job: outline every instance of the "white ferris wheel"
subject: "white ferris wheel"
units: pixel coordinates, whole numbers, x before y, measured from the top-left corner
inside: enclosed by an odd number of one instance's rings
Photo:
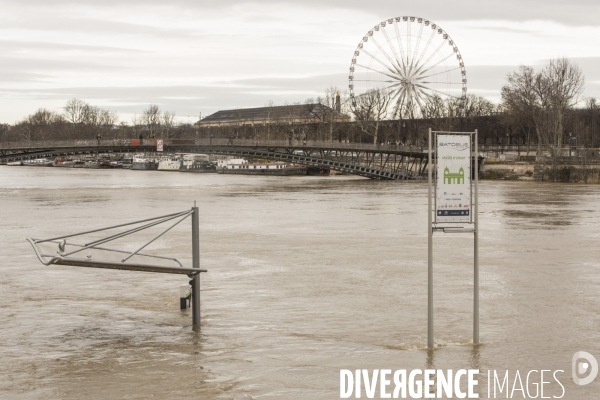
[[[363,36],[355,51],[350,65],[349,82],[350,95],[353,106],[369,93],[385,93],[388,99],[386,105],[389,118],[417,118],[425,114],[426,107],[436,101],[450,99],[465,100],[467,88],[466,73],[462,57],[455,43],[443,29],[434,23],[423,18],[406,16],[388,19],[376,25]]]

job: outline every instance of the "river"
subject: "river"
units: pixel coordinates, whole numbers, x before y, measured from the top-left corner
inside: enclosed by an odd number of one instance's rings
[[[328,399],[340,398],[340,369],[479,369],[479,394],[487,398],[487,371],[563,370],[557,374],[568,399],[598,399],[600,377],[587,386],[576,386],[571,378],[571,356],[580,349],[600,357],[600,186],[522,182],[482,181],[480,187],[481,346],[472,346],[472,235],[434,235],[435,325],[437,349],[427,352],[427,185],[422,182],[376,181],[348,176],[314,177],[269,177],[116,170],[96,170],[0,166],[0,339],[0,399],[158,398],[163,399]],[[193,329],[190,310],[179,311],[179,286],[188,282],[186,276],[41,265],[25,238],[56,236],[189,209],[196,201],[200,211],[201,267],[209,270],[201,276],[202,325]],[[150,246],[153,251],[178,257],[191,265],[190,227],[187,221]],[[561,395],[561,387],[549,376],[545,396]]]

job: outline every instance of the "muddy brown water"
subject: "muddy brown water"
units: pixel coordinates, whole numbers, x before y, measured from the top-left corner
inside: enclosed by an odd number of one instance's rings
[[[435,235],[434,242],[436,351],[425,350],[427,327],[427,186],[421,182],[385,182],[352,177],[258,177],[135,171],[0,167],[0,172],[0,339],[0,399],[152,398],[169,399],[332,399],[340,396],[340,369],[480,369],[479,393],[487,398],[486,371],[565,370],[559,376],[569,399],[598,398],[600,378],[586,386],[576,386],[571,379],[571,356],[581,349],[600,357],[600,186],[505,182],[480,183],[481,346],[472,346],[472,235]],[[200,208],[201,266],[210,272],[202,275],[202,325],[193,329],[190,311],[179,311],[179,287],[189,280],[184,276],[41,265],[25,237],[41,238],[189,209],[195,200]],[[190,264],[189,225],[183,224],[152,245],[152,251],[173,255]],[[549,384],[545,395],[561,395],[558,385]]]

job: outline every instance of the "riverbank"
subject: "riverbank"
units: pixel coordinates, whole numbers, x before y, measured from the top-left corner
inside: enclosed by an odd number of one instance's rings
[[[554,181],[575,183],[600,184],[600,158],[596,157],[581,157],[583,156],[561,157],[558,161],[557,169],[553,168],[551,158],[544,156],[539,157],[533,156],[521,156],[514,154],[500,154],[495,157],[485,157],[480,167],[479,179],[486,180],[512,180],[535,181]]]

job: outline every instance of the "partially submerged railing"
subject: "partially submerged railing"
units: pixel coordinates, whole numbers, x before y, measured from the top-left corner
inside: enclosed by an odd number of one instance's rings
[[[190,210],[146,219],[73,234],[62,235],[46,239],[27,238],[40,262],[46,265],[58,265],[161,273],[176,274],[184,274],[191,278],[191,304],[194,324],[200,324],[200,273],[208,271],[200,268],[199,245],[199,225],[198,208],[195,206]],[[145,248],[168,232],[189,217],[192,219],[192,256],[193,264],[191,268],[183,266],[179,260],[173,257],[169,257],[142,252]],[[102,246],[138,232],[170,222],[168,226],[155,236],[132,251]],[[73,242],[90,235],[126,227],[128,229],[94,240],[87,239],[82,243]]]

